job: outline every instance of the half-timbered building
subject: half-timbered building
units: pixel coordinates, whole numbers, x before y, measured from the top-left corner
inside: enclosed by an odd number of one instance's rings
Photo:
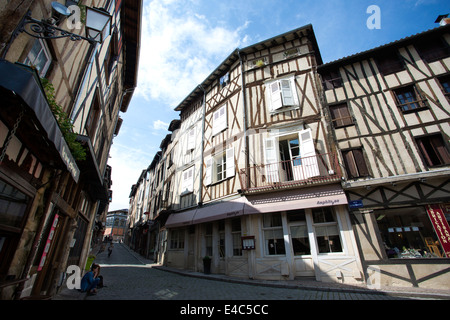
[[[110,201],[111,168],[106,164],[113,137],[118,133],[121,121],[118,113],[126,111],[136,86],[141,2],[123,0],[69,1],[65,3],[72,11],[68,12],[62,3],[45,0],[27,1],[22,2],[10,1],[0,8],[1,26],[0,33],[0,102],[0,145],[1,149],[0,164],[0,287],[2,299],[36,298],[51,297],[61,287],[68,265],[74,265],[83,270],[92,247],[91,236],[95,226],[102,226],[99,220]],[[87,17],[82,10],[87,5],[108,18],[99,42],[88,40],[84,26]],[[58,29],[84,37],[65,37]],[[34,20],[33,27],[26,23]],[[66,15],[72,14],[70,22]]]
[[[412,36],[339,60],[317,67],[323,83],[324,114],[333,152],[337,152],[341,164],[344,169],[342,184],[348,197],[349,205],[366,278],[374,285],[416,286],[448,289],[450,279],[449,266],[450,231],[447,222],[449,218],[450,182],[449,124],[450,112],[449,96],[450,90],[450,27],[446,25]]]
[[[344,281],[348,283],[362,280],[362,271],[347,210],[347,200],[340,184],[341,173],[334,150],[329,145],[326,122],[323,118],[320,100],[321,86],[315,68],[322,63],[312,26],[308,25],[243,49],[236,49],[175,109],[180,111],[181,121],[176,161],[181,161],[182,157],[190,156],[174,176],[174,186],[181,187],[181,193],[173,191],[174,201],[179,201],[179,205],[167,220],[165,227],[169,232],[166,262],[168,266],[203,271],[202,259],[206,256],[210,258],[212,272],[241,277],[268,279],[290,279],[303,276],[314,276],[321,281]],[[191,146],[189,140],[191,136],[198,142]]]

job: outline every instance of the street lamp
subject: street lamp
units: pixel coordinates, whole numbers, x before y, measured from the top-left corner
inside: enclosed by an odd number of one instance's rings
[[[31,11],[28,11],[19,24],[12,37],[13,40],[19,33],[24,32],[33,37],[43,39],[54,39],[67,37],[73,41],[86,40],[92,44],[98,43],[102,43],[104,39],[111,33],[111,16],[105,9],[91,8],[86,6],[86,23],[85,25],[86,37],[76,34],[75,34],[54,26],[55,19],[50,19],[50,21],[42,20],[37,20],[31,17]],[[56,2],[52,2],[52,7],[61,16],[66,17],[72,15],[72,14],[68,8]]]

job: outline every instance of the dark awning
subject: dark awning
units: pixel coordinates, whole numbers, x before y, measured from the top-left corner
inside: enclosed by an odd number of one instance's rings
[[[21,107],[25,108],[25,119],[30,129],[27,135],[23,135],[17,134],[20,139],[26,141],[26,145],[39,157],[39,155],[47,162],[51,163],[55,161],[51,158],[46,158],[46,153],[50,148],[50,154],[54,155],[51,149],[55,149],[61,160],[76,182],[78,182],[80,171],[72,155],[48,103],[36,71],[24,65],[14,64],[4,60],[0,60],[0,67],[1,109],[2,115],[13,123],[20,112]],[[46,140],[36,140],[29,137],[37,130]],[[48,148],[43,144],[47,144]]]

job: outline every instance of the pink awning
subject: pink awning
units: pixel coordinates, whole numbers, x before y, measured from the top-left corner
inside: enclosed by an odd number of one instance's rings
[[[225,201],[212,205],[202,207],[198,208],[195,214],[193,222],[194,224],[220,220],[242,215],[244,214],[244,206],[246,201],[244,197],[241,197],[236,199]]]
[[[248,203],[245,205],[244,214],[251,214],[292,210],[310,208],[330,206],[347,204],[347,198],[342,188],[338,185],[327,185],[310,188],[297,189],[268,193],[247,196]]]
[[[183,211],[185,212],[174,213],[169,216],[165,224],[166,227],[170,228],[181,227],[191,225],[196,211],[198,209],[192,209],[194,210]]]

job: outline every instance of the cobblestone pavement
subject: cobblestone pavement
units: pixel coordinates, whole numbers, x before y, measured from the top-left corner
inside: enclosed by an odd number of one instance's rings
[[[445,296],[411,294],[407,292],[386,292],[382,291],[376,292],[366,289],[358,288],[351,290],[339,287],[325,286],[316,282],[317,288],[313,286],[301,286],[294,283],[281,284],[277,286],[277,282],[258,282],[231,280],[223,276],[212,275],[208,277],[193,273],[189,275],[183,274],[177,271],[152,265],[150,261],[145,259],[122,244],[116,244],[111,257],[108,256],[106,251],[98,254],[95,262],[101,265],[101,273],[104,278],[105,288],[99,289],[97,295],[89,296],[76,290],[71,290],[64,287],[52,300],[205,300],[257,300],[261,302],[265,300],[277,300],[281,301],[298,300],[397,300],[450,298],[450,294]]]

